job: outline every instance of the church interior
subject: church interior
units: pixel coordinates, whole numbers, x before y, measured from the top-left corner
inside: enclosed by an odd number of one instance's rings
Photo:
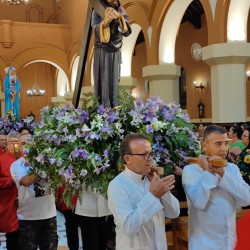
[[[191,122],[195,124],[208,124],[212,123],[228,125],[240,122],[250,122],[250,0],[120,0],[128,16],[132,31],[131,35],[124,38],[121,50],[122,57],[121,72],[119,86],[131,93],[133,97],[145,100],[152,96],[158,96],[166,103],[174,102],[180,105],[183,110],[189,114]],[[78,67],[81,60],[82,46],[85,32],[88,13],[92,11],[91,0],[30,0],[22,4],[8,4],[8,0],[1,0],[0,5],[0,94],[1,116],[4,116],[4,94],[3,87],[6,70],[9,66],[15,66],[21,86],[20,97],[20,117],[24,118],[32,114],[38,121],[41,116],[40,112],[43,107],[48,106],[72,104],[76,83],[77,75],[84,71],[81,84],[80,105],[85,98],[94,93],[93,67],[94,43],[94,35],[91,33],[85,68]],[[173,235],[171,231],[166,233],[169,241],[169,250],[173,249],[177,250],[187,249],[187,224],[185,215],[182,222],[178,221],[171,226],[179,233]],[[41,94],[36,95],[30,94],[33,89],[42,90]],[[171,221],[166,220],[166,227],[170,227]],[[186,202],[182,202],[183,210],[187,207]]]
[[[124,39],[122,50],[122,60],[120,85],[132,91],[134,97],[145,99],[149,96],[160,96],[164,101],[180,103],[190,116],[192,121],[207,123],[211,122],[224,123],[243,122],[248,121],[250,116],[249,83],[249,36],[249,24],[248,1],[237,2],[230,0],[217,1],[195,0],[184,1],[179,0],[171,1],[160,0],[156,1],[145,0],[128,1],[124,0],[122,3],[128,15],[132,30],[132,35]],[[1,24],[0,82],[3,93],[3,80],[6,74],[4,69],[11,65],[15,66],[22,88],[20,102],[22,119],[32,112],[38,119],[42,106],[65,103],[71,103],[77,72],[83,32],[88,5],[88,1],[81,0],[75,1],[59,0],[55,1],[31,0],[28,5],[9,5],[1,2],[0,14]],[[82,95],[93,91],[93,78],[92,74],[93,56],[93,35],[92,33],[82,87]],[[35,84],[45,90],[45,94],[41,96],[30,96],[26,94]],[[204,114],[199,118],[199,103],[204,104]]]

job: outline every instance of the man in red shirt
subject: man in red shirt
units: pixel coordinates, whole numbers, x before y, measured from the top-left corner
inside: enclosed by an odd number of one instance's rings
[[[17,215],[17,189],[15,183],[12,178],[10,171],[11,164],[15,161],[18,156],[18,139],[20,135],[18,132],[10,132],[7,137],[7,149],[8,149],[6,153],[0,156],[0,219],[1,217],[0,224],[0,232],[6,233],[6,246],[8,250],[19,250],[18,243],[18,236],[19,232],[18,231],[19,225]]]
[[[1,134],[0,137],[0,155],[1,155],[5,154],[6,150],[7,141],[6,140],[6,136]]]

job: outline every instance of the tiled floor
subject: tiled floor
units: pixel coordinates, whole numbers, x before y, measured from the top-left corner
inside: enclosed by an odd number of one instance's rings
[[[65,224],[64,217],[59,211],[57,214],[57,216],[58,232],[59,240],[58,249],[63,250],[67,250],[67,241],[65,227],[64,222]],[[0,239],[1,241],[0,250],[6,250],[6,244],[4,234],[1,234],[0,232]],[[81,242],[80,244],[80,248],[78,249],[83,249],[82,246]]]

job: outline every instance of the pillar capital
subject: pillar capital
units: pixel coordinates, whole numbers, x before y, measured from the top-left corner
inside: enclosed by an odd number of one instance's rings
[[[250,43],[222,43],[220,44],[215,44],[207,46],[202,48],[202,60],[211,66],[222,64],[244,64],[248,61],[250,60]]]
[[[143,77],[151,81],[152,80],[176,80],[180,75],[180,66],[173,64],[164,64],[160,65],[150,65],[143,68]]]
[[[123,88],[124,89],[131,91],[136,85],[137,84],[137,80],[136,78],[128,77],[124,77],[124,76],[120,78],[119,86]]]
[[[165,64],[161,65],[153,65],[147,66],[143,68],[143,77],[148,80],[149,80],[150,90],[150,96],[159,96],[163,101],[167,102],[166,103],[175,101],[173,102],[179,103],[179,88],[178,79],[180,75],[180,66],[172,64]]]

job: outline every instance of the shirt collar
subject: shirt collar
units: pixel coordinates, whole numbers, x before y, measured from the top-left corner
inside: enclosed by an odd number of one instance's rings
[[[127,167],[126,167],[124,171],[125,174],[131,178],[137,181],[139,181],[143,182],[144,181],[144,177],[142,181],[142,175],[136,173],[132,171]]]

